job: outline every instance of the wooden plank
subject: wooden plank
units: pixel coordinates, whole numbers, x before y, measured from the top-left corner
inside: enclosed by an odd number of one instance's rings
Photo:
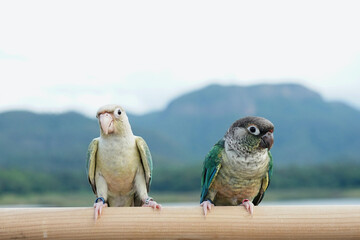
[[[360,238],[360,205],[352,206],[256,206],[252,217],[241,207],[216,207],[204,218],[201,207],[165,207],[160,211],[149,208],[109,208],[105,209],[101,218],[95,223],[93,219],[93,208],[0,208],[0,239],[18,238],[35,239],[47,238],[76,239],[112,239],[116,238],[135,239],[226,239],[242,238],[247,239],[282,239],[286,238],[299,239],[339,239]]]

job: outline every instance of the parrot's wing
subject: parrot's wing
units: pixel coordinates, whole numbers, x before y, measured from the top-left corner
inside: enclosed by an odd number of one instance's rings
[[[256,197],[252,201],[254,205],[258,205],[262,200],[265,194],[265,190],[266,191],[270,184],[270,179],[272,175],[273,161],[272,156],[270,151],[268,151],[269,159],[270,157],[269,165],[269,169],[268,171],[262,180],[262,183],[259,192]]]
[[[149,149],[144,139],[138,136],[135,137],[137,146],[140,154],[142,164],[144,169],[146,185],[147,186],[147,190],[149,193],[151,182],[153,166],[151,154]]]
[[[217,174],[221,167],[222,152],[224,149],[224,145],[225,141],[222,139],[216,143],[207,155],[205,159],[202,173],[201,182],[202,191],[201,194],[200,203],[207,199],[205,199],[212,184],[215,179]]]
[[[96,138],[92,140],[92,141],[89,145],[87,155],[87,173],[89,182],[91,185],[93,191],[96,195],[95,175],[96,161],[96,154],[97,152],[99,139],[97,138]]]

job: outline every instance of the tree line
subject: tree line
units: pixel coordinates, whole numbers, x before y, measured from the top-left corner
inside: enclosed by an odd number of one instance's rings
[[[360,188],[360,164],[346,163],[337,163],[302,166],[284,166],[280,168],[274,167],[274,170],[270,185],[270,189],[286,189],[309,188],[338,189],[338,188]],[[30,170],[6,169],[0,169],[0,194],[8,193],[19,194],[55,192],[91,191],[87,178],[85,170],[81,171],[45,172]],[[164,192],[179,191],[184,192],[189,191],[200,191],[200,181],[202,165],[186,165],[179,167],[154,168],[153,177],[153,182],[151,188],[152,191]]]

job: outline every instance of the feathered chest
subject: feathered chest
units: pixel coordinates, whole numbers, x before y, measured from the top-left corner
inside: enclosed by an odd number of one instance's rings
[[[228,170],[231,175],[235,178],[262,178],[267,171],[268,171],[268,167],[270,158],[269,158],[267,150],[259,151],[255,153],[248,155],[244,156],[233,150],[229,150],[225,149],[225,153],[222,160],[222,167]]]
[[[215,200],[216,204],[223,205],[237,205],[243,199],[253,199],[258,194],[261,184],[262,178],[265,176],[269,166],[269,157],[266,150],[265,154],[261,152],[252,155],[242,156],[231,150],[227,151],[225,149],[222,154],[221,168],[217,176],[213,187],[214,187],[218,194]]]
[[[100,138],[99,142],[98,151],[98,157],[100,157],[101,161],[105,161],[110,164],[115,162],[121,164],[126,164],[126,162],[131,161],[132,158],[137,157],[139,156],[138,149],[137,151],[136,143],[134,138],[126,137],[119,138],[121,137],[117,138],[104,139]]]
[[[113,182],[132,181],[134,178],[137,170],[140,165],[140,158],[136,143],[134,138],[124,138],[102,139],[100,137],[97,155],[97,164],[96,168],[101,170],[102,174],[108,182]]]

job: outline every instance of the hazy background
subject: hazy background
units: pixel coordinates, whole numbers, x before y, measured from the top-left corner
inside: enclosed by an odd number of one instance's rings
[[[360,34],[358,30],[360,2],[356,1],[76,1],[0,1],[0,151],[0,204],[44,204],[61,205],[65,193],[83,199],[76,204],[91,204],[93,197],[84,172],[87,144],[99,134],[95,116],[98,107],[108,103],[120,103],[128,110],[135,134],[145,136],[153,153],[156,169],[153,187],[156,196],[166,192],[165,200],[197,201],[202,159],[210,148],[223,134],[232,122],[246,114],[266,116],[275,123],[274,163],[278,168],[266,199],[326,197],[360,197],[360,160],[357,154],[360,116]]]

